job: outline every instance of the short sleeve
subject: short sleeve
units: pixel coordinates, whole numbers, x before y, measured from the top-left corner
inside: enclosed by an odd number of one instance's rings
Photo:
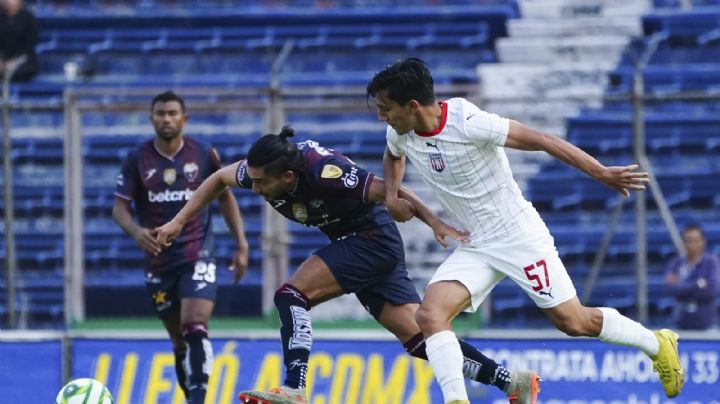
[[[474,108],[465,114],[465,131],[471,141],[476,144],[489,144],[497,146],[504,146],[508,137],[509,129],[509,120],[494,114],[476,108]]]
[[[244,159],[239,162],[235,175],[235,180],[239,187],[248,189],[252,189],[252,183],[251,179],[247,176],[247,160]]]
[[[386,137],[387,143],[387,147],[391,154],[396,157],[401,157],[405,154],[404,150],[401,146],[400,138],[396,132],[392,127],[388,126],[387,128]]]
[[[374,174],[357,165],[346,157],[340,154],[335,154],[323,158],[319,160],[313,170],[312,177],[313,187],[324,193],[337,197],[367,201],[369,187],[372,181]]]
[[[116,179],[115,195],[126,200],[133,200],[133,197],[136,193],[136,189],[139,184],[138,178],[137,150],[129,152]]]
[[[211,146],[209,156],[209,165],[210,173],[213,173],[217,171],[221,168],[222,168],[221,160],[219,154],[215,148]]]

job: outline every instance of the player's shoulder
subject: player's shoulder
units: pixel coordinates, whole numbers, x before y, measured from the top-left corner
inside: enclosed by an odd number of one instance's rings
[[[469,117],[482,111],[478,106],[464,98],[456,97],[457,98],[452,98],[445,101],[448,106],[448,114],[453,115],[459,119],[465,120]]]
[[[343,172],[341,166],[348,164],[349,159],[339,151],[334,149],[324,147],[314,140],[309,140],[304,142],[298,143],[298,147],[303,155],[307,176],[310,181],[315,180],[331,178],[335,178],[335,176],[340,176]]]
[[[720,256],[717,254],[713,252],[708,252],[704,255],[706,255],[707,259],[711,262],[716,266],[720,266]]]
[[[399,135],[396,130],[389,125],[386,125],[386,137],[389,141],[390,140],[396,141],[399,137]]]
[[[205,151],[209,151],[213,149],[212,144],[208,141],[194,137],[184,135],[183,140],[185,144],[191,147],[197,148],[198,150]]]
[[[141,156],[148,155],[152,155],[155,149],[154,142],[154,137],[146,140],[142,140],[129,150],[127,156],[128,159],[137,159]]]

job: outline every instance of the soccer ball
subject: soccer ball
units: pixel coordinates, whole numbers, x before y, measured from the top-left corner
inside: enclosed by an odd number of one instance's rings
[[[89,378],[81,378],[73,380],[64,386],[59,392],[56,398],[55,404],[113,404],[113,399],[109,391],[103,384],[96,380]]]

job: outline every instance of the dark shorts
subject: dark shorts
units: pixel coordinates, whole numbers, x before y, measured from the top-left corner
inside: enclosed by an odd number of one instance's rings
[[[199,298],[214,301],[216,296],[217,289],[216,266],[214,259],[203,259],[192,263],[188,263],[159,274],[146,273],[145,281],[146,287],[150,294],[157,313],[160,318],[164,318],[179,310],[181,299],[186,298]]]
[[[394,222],[377,228],[350,235],[336,241],[314,252],[328,266],[345,293],[355,293],[362,305],[377,319],[385,303],[389,302],[395,304],[420,303],[420,298],[406,270],[403,243],[398,230]]]

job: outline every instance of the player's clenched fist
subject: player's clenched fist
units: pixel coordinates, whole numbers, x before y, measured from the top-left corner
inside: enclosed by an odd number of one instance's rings
[[[402,198],[394,198],[390,199],[386,199],[385,202],[386,207],[391,215],[395,221],[400,222],[405,222],[411,219],[415,215],[416,211],[415,207],[407,200]]]

